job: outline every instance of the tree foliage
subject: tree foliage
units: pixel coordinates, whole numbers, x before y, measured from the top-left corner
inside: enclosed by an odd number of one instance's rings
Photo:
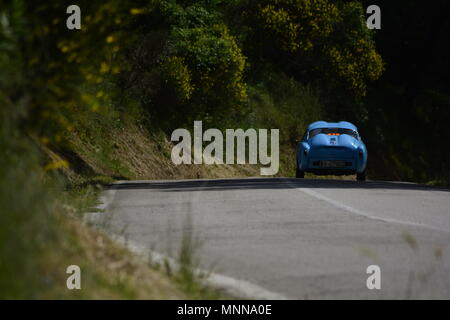
[[[376,51],[371,32],[366,26],[361,3],[356,1],[300,0],[266,0],[260,1],[248,0],[244,6],[241,21],[249,27],[249,47],[258,56],[261,52],[264,59],[279,66],[286,72],[291,74],[301,81],[306,83],[316,81],[320,79],[321,85],[338,90],[346,90],[348,95],[359,97],[366,95],[367,83],[380,77],[383,71],[383,63],[381,57]]]
[[[423,179],[433,176],[435,172],[446,173],[448,167],[438,159],[443,152],[424,142],[423,131],[433,141],[448,138],[448,54],[444,40],[449,28],[445,13],[449,5],[443,0],[422,10],[417,1],[407,2],[382,2],[382,30],[375,32],[366,27],[364,10],[370,3],[365,1],[297,0],[141,0],[130,2],[116,0],[94,1],[81,0],[77,2],[82,12],[82,28],[78,31],[67,30],[66,23],[68,1],[50,1],[0,0],[0,84],[1,108],[14,109],[2,114],[14,114],[22,131],[37,137],[44,143],[58,144],[83,125],[82,119],[89,119],[120,122],[122,118],[134,115],[151,126],[170,131],[177,127],[189,125],[196,119],[202,119],[208,126],[229,127],[238,123],[242,126],[286,125],[286,141],[296,136],[311,112],[310,105],[323,106],[321,113],[332,120],[346,119],[357,123],[373,145],[396,145],[378,158],[385,158],[377,168],[392,166],[398,178]],[[402,132],[412,127],[416,128],[408,138]],[[409,23],[412,18],[420,26],[413,29]],[[296,89],[305,91],[291,97]],[[286,96],[280,93],[280,88],[286,88]]]
[[[127,88],[131,88],[134,96],[139,96],[145,108],[149,110],[152,119],[156,120],[159,124],[169,128],[190,121],[196,117],[210,119],[215,118],[219,122],[235,113],[237,108],[245,102],[247,94],[244,76],[246,60],[235,38],[230,32],[217,11],[199,1],[181,4],[171,1],[160,1],[158,6],[148,19],[160,19],[159,24],[154,24],[139,30],[138,40],[128,51],[128,59],[131,63],[131,69],[122,78]]]

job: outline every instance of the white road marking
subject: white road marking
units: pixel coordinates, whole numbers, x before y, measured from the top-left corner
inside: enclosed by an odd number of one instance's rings
[[[285,179],[286,183],[294,189],[298,190],[306,194],[315,198],[326,202],[336,207],[357,215],[365,217],[369,219],[376,220],[388,223],[393,223],[400,224],[417,227],[425,228],[433,230],[446,232],[450,232],[450,229],[433,226],[425,224],[408,221],[400,220],[389,218],[380,217],[372,214],[352,207],[330,198],[317,192],[310,189],[299,186],[292,183],[287,179]]]

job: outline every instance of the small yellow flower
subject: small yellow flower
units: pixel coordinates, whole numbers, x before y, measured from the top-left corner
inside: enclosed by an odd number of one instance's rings
[[[105,73],[109,71],[110,69],[109,65],[107,63],[103,62],[102,62],[100,67],[100,71],[101,73]]]
[[[69,166],[68,162],[64,160],[60,159],[62,160],[54,161],[48,164],[44,167],[44,171],[48,171],[57,169],[62,168],[68,168]]]
[[[132,8],[131,10],[130,8],[130,13],[133,15],[139,15],[145,13],[145,9],[141,8]]]
[[[115,41],[115,37],[112,35],[111,35],[107,37],[106,40],[107,43],[111,43]]]

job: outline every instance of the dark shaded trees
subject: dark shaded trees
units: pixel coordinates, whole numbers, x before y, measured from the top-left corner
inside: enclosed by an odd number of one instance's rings
[[[450,177],[450,166],[448,162],[450,158],[450,52],[448,42],[450,31],[450,22],[447,17],[450,9],[450,2],[443,0],[438,0],[431,3],[425,3],[421,1],[381,1],[377,3],[382,9],[382,29],[376,32],[377,47],[386,64],[386,71],[379,80],[370,85],[369,93],[365,102],[368,113],[368,119],[364,127],[365,134],[373,146],[372,153],[376,158],[378,171],[381,177],[426,181],[431,179],[448,181]],[[369,4],[368,0],[363,3]]]

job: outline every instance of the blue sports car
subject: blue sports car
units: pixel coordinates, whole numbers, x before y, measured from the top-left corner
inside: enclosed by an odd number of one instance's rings
[[[360,136],[356,127],[352,124],[344,121],[336,123],[318,121],[309,125],[307,130],[302,139],[298,144],[297,151],[297,163],[296,178],[304,178],[305,171],[319,175],[343,175],[356,174],[357,180],[365,180],[368,155],[367,149]]]

